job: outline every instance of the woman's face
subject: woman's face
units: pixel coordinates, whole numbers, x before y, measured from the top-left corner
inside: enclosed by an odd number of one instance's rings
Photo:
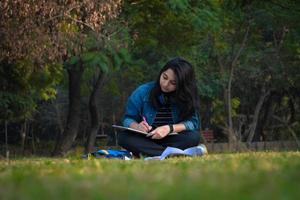
[[[166,93],[172,92],[176,90],[176,76],[173,70],[169,68],[169,69],[165,70],[167,71],[162,72],[162,73],[160,77],[160,86],[162,91]]]

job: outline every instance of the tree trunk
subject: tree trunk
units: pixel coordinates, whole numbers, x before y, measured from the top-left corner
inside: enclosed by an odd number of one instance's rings
[[[114,141],[116,146],[118,145],[118,141],[117,138],[118,134],[117,136],[117,130],[116,129],[112,130],[114,131]],[[116,116],[115,112],[112,112],[112,120],[113,124],[116,124]]]
[[[6,159],[9,160],[9,154],[8,141],[8,137],[7,124],[7,120],[5,120],[5,140],[6,154]]]
[[[238,141],[237,137],[236,130],[234,130],[232,118],[231,96],[231,90],[234,73],[234,71],[237,65],[242,52],[244,50],[246,43],[247,42],[250,28],[250,23],[248,23],[245,34],[244,33],[243,39],[239,48],[232,60],[230,65],[230,75],[227,87],[227,106],[228,110],[227,111],[228,115],[228,119],[229,139],[229,146],[231,146],[235,143],[238,143],[238,149],[243,148],[245,148],[244,147],[240,145],[240,141]]]
[[[77,66],[73,65],[68,69],[69,81],[69,106],[68,115],[67,119],[66,126],[62,135],[58,138],[56,142],[56,146],[53,152],[53,156],[58,156],[65,155],[67,152],[71,147],[78,133],[79,126],[80,122],[81,106],[81,99],[80,101],[81,96],[80,94],[81,80],[83,72],[83,67],[81,63],[80,62]]]
[[[60,131],[59,135],[63,133],[64,129],[63,120],[62,121],[61,110],[59,109],[58,102],[56,101],[52,101],[52,103],[54,106],[56,114],[56,118],[57,124],[59,128]]]
[[[34,130],[33,125],[31,125],[29,130],[31,131],[29,131],[31,134],[31,139],[32,149],[32,153],[35,154],[36,152],[35,143]]]
[[[21,139],[21,144],[22,154],[24,154],[25,150],[25,145],[26,135],[27,129],[26,131],[27,127],[26,129],[27,124],[26,126],[26,121],[25,121],[22,126],[21,129],[20,133]]]
[[[228,82],[228,86],[226,90],[225,89],[226,100],[225,100],[227,111],[227,117],[228,129],[229,139],[229,143],[233,143],[236,142],[236,136],[234,130],[232,118],[232,114],[231,97],[231,90],[233,75],[234,70],[234,66],[231,66],[230,73],[229,81]]]
[[[295,132],[288,123],[289,122],[285,121],[279,117],[274,115],[273,114],[273,118],[277,120],[283,124],[291,134],[292,136],[295,140],[298,147],[299,149],[300,147],[300,143],[296,133]]]
[[[268,127],[269,122],[271,117],[272,117],[274,108],[272,96],[272,92],[270,92],[270,93],[265,101],[265,106],[262,107],[261,114],[262,117],[260,119],[258,124],[256,128],[256,133],[258,133],[258,137],[259,141],[265,141],[266,139],[266,134],[265,127]],[[244,136],[247,137],[248,137],[249,132],[250,128],[247,132],[246,130]]]
[[[247,140],[247,143],[250,144],[252,142],[255,132],[257,124],[260,111],[262,107],[263,103],[265,99],[270,93],[270,91],[266,91],[266,93],[263,88],[263,92],[256,106],[253,118],[253,120],[250,126],[249,133]]]
[[[89,110],[91,118],[91,126],[90,130],[88,134],[88,138],[85,147],[85,152],[88,153],[93,151],[93,147],[95,143],[98,130],[99,130],[100,122],[100,116],[98,110],[99,110],[98,107],[97,103],[99,98],[101,89],[105,78],[105,73],[101,71],[100,71],[96,82],[93,87],[93,90],[90,96],[89,103]]]
[[[232,122],[231,105],[231,84],[233,73],[233,68],[231,68],[230,78],[228,84],[228,85],[223,87],[224,92],[223,94],[224,104],[224,108],[226,115],[226,120],[225,127],[223,127],[223,130],[225,134],[226,134],[228,139],[228,143],[231,144],[235,141],[236,137],[234,135],[234,131],[232,126]],[[225,67],[222,60],[220,56],[217,56],[217,60],[220,67],[220,71],[222,75],[223,74],[225,73]]]

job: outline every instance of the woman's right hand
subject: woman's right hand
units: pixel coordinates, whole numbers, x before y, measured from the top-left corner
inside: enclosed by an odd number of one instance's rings
[[[136,122],[135,127],[132,128],[142,131],[147,132],[148,132],[152,129],[152,125],[151,127],[146,121],[142,121],[139,123],[137,123]]]

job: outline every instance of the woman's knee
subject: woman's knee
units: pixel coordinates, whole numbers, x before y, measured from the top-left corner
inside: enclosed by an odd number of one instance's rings
[[[198,132],[194,131],[185,131],[180,133],[176,136],[173,137],[175,138],[170,138],[171,140],[172,141],[168,140],[167,145],[172,145],[170,146],[176,147],[181,149],[185,149],[191,147],[196,146],[199,144],[200,140],[200,136]]]
[[[129,132],[124,131],[119,133],[117,139],[118,137],[118,141],[117,141],[120,146],[127,149],[129,148],[130,149],[134,147],[138,143],[140,139],[138,135],[134,134],[133,134]]]
[[[200,135],[198,131],[186,131],[185,133],[186,137],[185,138],[187,143],[191,146],[195,146],[199,144],[200,140]]]
[[[117,134],[117,141],[118,145],[119,145],[123,147],[129,145],[127,144],[128,142],[128,137],[126,132],[121,132]]]

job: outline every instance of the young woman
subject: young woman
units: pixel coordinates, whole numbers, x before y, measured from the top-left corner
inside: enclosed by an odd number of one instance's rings
[[[183,58],[177,57],[168,62],[161,70],[156,81],[147,83],[140,86],[130,95],[128,99],[125,113],[123,119],[123,126],[147,132],[147,135],[126,131],[118,134],[118,144],[135,155],[157,156],[161,154],[167,146],[183,149],[198,145],[200,139],[199,130],[199,119],[197,113],[199,106],[195,75],[192,65]],[[169,134],[175,132],[179,134]]]

